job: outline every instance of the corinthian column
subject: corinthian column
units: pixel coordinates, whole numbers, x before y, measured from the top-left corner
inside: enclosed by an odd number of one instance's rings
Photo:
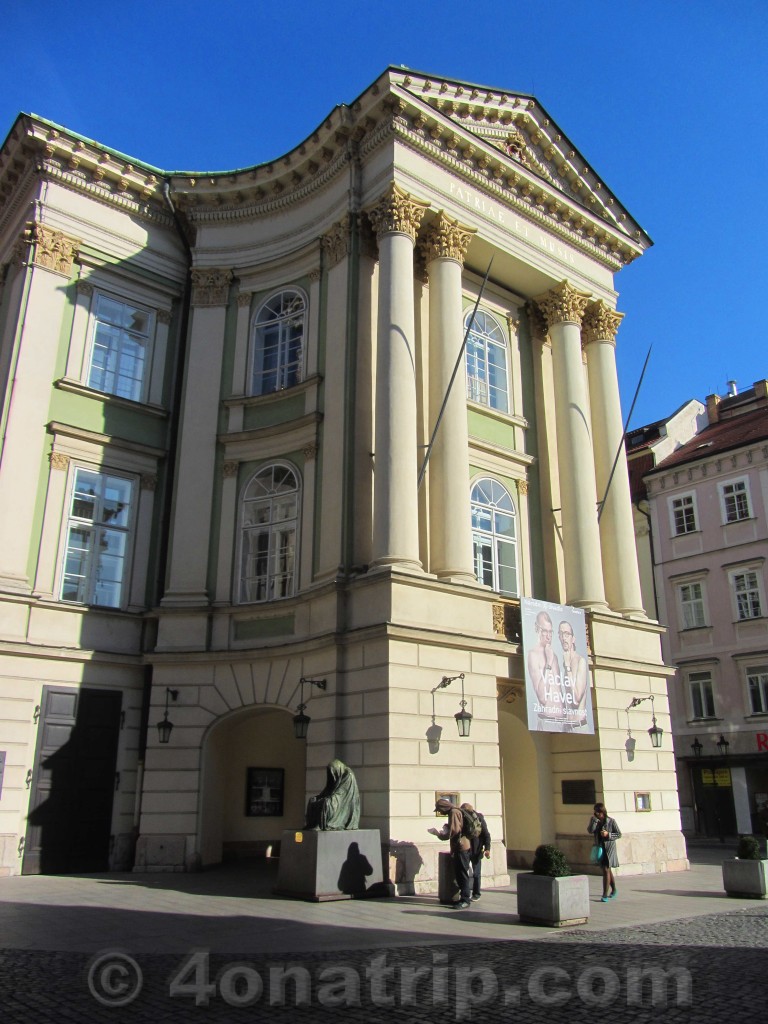
[[[427,205],[415,200],[394,185],[368,214],[378,238],[380,268],[379,272],[375,417],[374,520],[373,527],[372,565],[398,564],[420,569],[417,506],[417,443],[415,331],[413,257],[416,233]]]
[[[600,536],[603,555],[603,571],[606,597],[611,608],[624,614],[643,615],[642,599],[633,524],[630,490],[626,459],[623,447],[623,428],[615,356],[615,338],[622,316],[599,300],[588,307],[584,317],[583,332],[587,360],[596,478],[599,500],[605,499],[600,518]]]
[[[558,443],[558,469],[562,506],[563,540],[566,583],[566,602],[578,606],[600,607],[605,605],[596,503],[596,485],[586,386],[581,349],[581,323],[589,297],[565,282],[535,300],[546,321],[552,345],[556,424]]]
[[[430,458],[428,472],[431,570],[440,578],[458,582],[475,582],[473,559],[468,478],[468,440],[465,362],[462,358],[448,398]],[[463,261],[473,233],[441,214],[426,236],[424,249],[429,280],[429,428],[434,430],[463,342],[461,289]]]

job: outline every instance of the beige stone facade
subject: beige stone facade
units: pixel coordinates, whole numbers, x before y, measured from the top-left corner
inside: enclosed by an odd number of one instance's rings
[[[0,815],[4,872],[75,868],[89,857],[62,845],[56,806],[67,806],[66,755],[85,758],[83,709],[92,707],[104,748],[96,773],[110,780],[109,805],[92,829],[99,865],[181,871],[260,851],[302,824],[305,799],[322,788],[326,764],[336,756],[354,768],[362,794],[362,827],[380,829],[389,876],[399,893],[435,891],[440,844],[429,836],[436,794],[451,793],[485,812],[494,841],[485,884],[506,883],[507,864],[527,861],[538,842],[559,842],[576,865],[587,861],[589,805],[564,803],[562,781],[589,781],[622,825],[625,870],[650,871],[685,867],[658,625],[643,614],[624,462],[598,521],[597,507],[622,430],[613,346],[621,341],[613,276],[651,245],[648,238],[535,99],[389,69],[350,106],[338,106],[311,136],[271,163],[231,173],[168,176],[35,118],[20,117],[2,151],[0,237],[4,449],[0,487],[15,498],[0,516],[1,740],[8,752]],[[519,597],[573,604],[587,609],[596,735],[530,734],[525,721]],[[627,753],[627,707],[633,697],[651,695],[666,742],[654,750],[636,718],[637,748]],[[283,772],[275,793],[246,805],[248,768]],[[310,724],[306,742],[292,735],[302,679],[326,681],[304,693]],[[463,684],[471,735],[460,739],[454,724]],[[166,716],[174,726],[166,744],[154,727]],[[637,811],[636,793],[650,794],[651,813]]]

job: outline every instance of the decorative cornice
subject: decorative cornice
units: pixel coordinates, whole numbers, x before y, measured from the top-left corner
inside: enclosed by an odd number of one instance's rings
[[[30,222],[26,225],[24,238],[26,242],[32,246],[32,256],[31,261],[34,265],[54,272],[69,278],[80,246],[82,242],[43,224]]]
[[[311,283],[315,283],[320,281],[322,276],[320,268],[316,267],[309,272],[307,276]]]
[[[529,486],[528,481],[522,479],[517,481],[518,493],[522,496],[528,495]]]
[[[237,296],[237,304],[238,308],[249,308],[251,304],[253,296],[253,293],[249,291],[240,291]]]
[[[172,316],[169,310],[162,309],[158,309],[156,313],[157,323],[168,326],[171,322]]]
[[[316,460],[317,455],[319,450],[317,445],[313,444],[308,444],[303,449],[303,453],[304,457],[307,462]]]
[[[414,198],[393,183],[373,208],[369,208],[367,212],[379,240],[387,233],[405,233],[415,242],[416,235],[422,219],[429,205]]]
[[[591,298],[589,294],[576,290],[566,279],[548,292],[538,297],[534,300],[545,319],[549,328],[557,324],[570,323],[581,325],[586,307]]]
[[[584,315],[582,327],[582,338],[585,345],[600,340],[615,343],[618,328],[624,315],[609,307],[601,299],[589,304]]]
[[[66,471],[70,463],[70,457],[65,454],[58,452],[51,452],[49,456],[50,465],[53,470]]]
[[[156,491],[157,481],[158,479],[156,474],[142,474],[140,479],[141,489],[152,492]]]
[[[222,469],[222,474],[225,479],[236,477],[239,469],[239,463],[236,461],[224,461]]]
[[[476,233],[476,229],[463,227],[456,221],[448,217],[441,211],[436,220],[428,229],[424,240],[420,243],[427,266],[432,261],[439,258],[453,259],[463,266],[466,255],[472,236]]]
[[[329,270],[340,263],[349,253],[350,227],[351,223],[349,216],[345,216],[333,225],[329,232],[322,236],[321,242],[327,261]]]
[[[233,273],[231,269],[212,268],[193,268],[191,272],[192,282],[192,297],[191,301],[193,306],[205,307],[226,305],[228,300],[229,286],[233,278]]]
[[[77,283],[77,291],[79,296],[89,298],[93,295],[94,289],[94,285],[89,281],[81,279]]]

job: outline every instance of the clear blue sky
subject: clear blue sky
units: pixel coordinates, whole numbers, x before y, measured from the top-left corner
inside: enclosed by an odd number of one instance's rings
[[[628,314],[619,332],[617,357],[626,416],[649,344],[654,352],[631,422],[633,427],[665,416],[689,398],[724,392],[731,377],[743,388],[768,375],[765,304],[768,297],[768,134],[765,123],[768,94],[768,0],[621,0],[497,2],[328,0],[324,3],[252,0],[136,0],[111,6],[89,0],[0,0],[0,137],[4,137],[19,111],[37,113],[85,136],[164,169],[229,170],[277,157],[307,136],[337,103],[352,101],[390,64],[535,96],[656,243],[648,253],[616,276],[620,310]]]

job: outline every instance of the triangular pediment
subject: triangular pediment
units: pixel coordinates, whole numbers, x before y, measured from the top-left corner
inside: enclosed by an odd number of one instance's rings
[[[521,175],[533,181],[537,180],[561,195],[565,203],[583,208],[590,216],[598,218],[620,234],[642,244],[651,242],[636,222],[536,99],[528,94],[508,92],[447,79],[440,79],[403,69],[399,73],[392,68],[392,83],[398,92],[456,126],[463,136],[474,136],[483,147],[502,153],[513,164],[519,166]]]

